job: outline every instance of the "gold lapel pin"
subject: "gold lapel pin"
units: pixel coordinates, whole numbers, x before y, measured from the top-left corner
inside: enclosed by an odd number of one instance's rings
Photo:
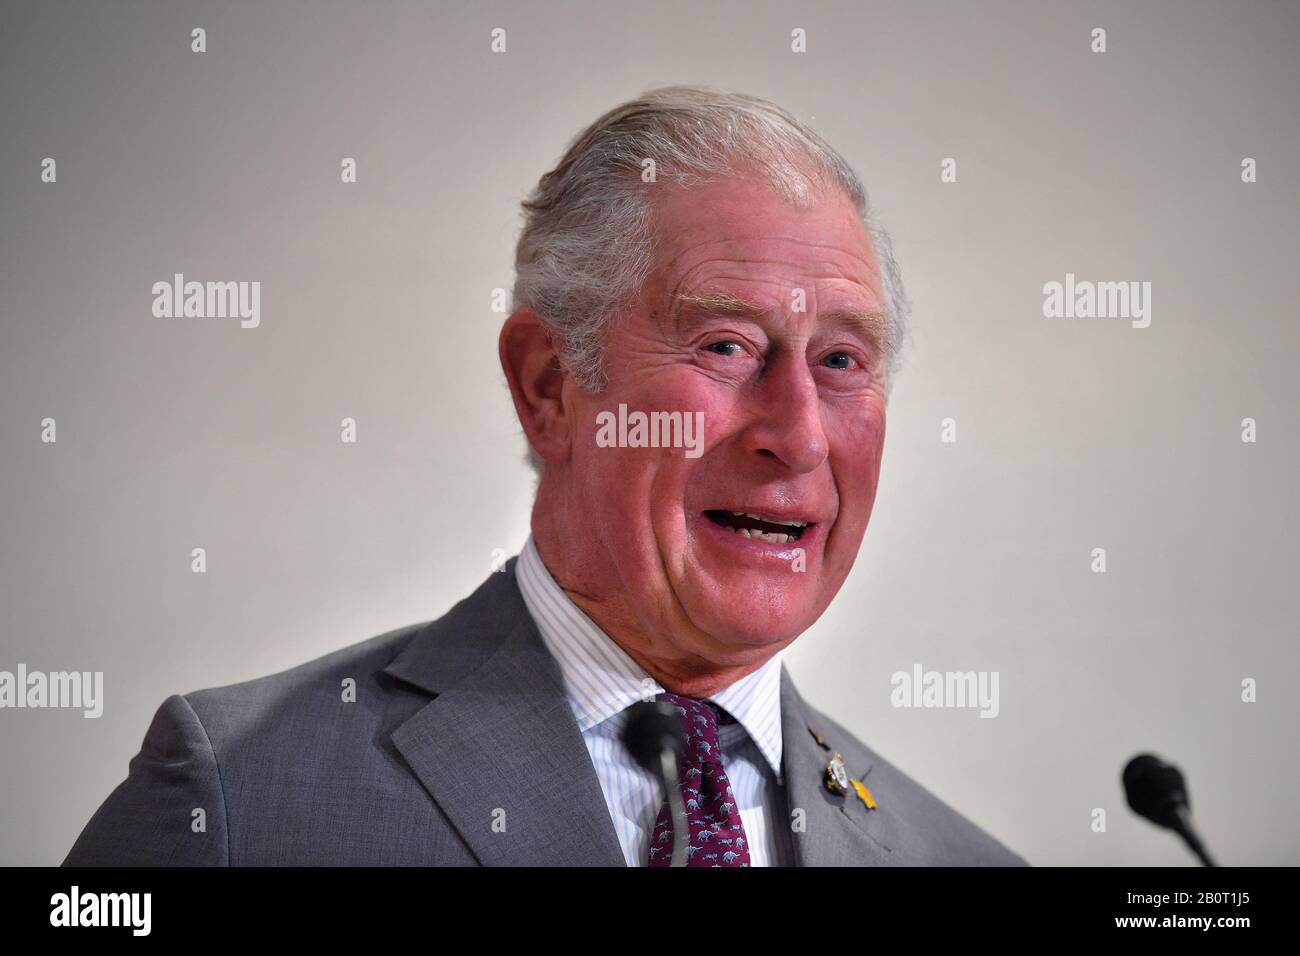
[[[846,795],[850,785],[869,811],[877,808],[877,804],[869,789],[860,780],[851,777],[841,755],[837,752],[832,751],[833,755],[825,771],[824,784],[829,791],[841,796]],[[832,750],[818,731],[809,728],[810,733],[821,748],[828,751]]]
[[[850,779],[847,768],[842,757],[838,752],[834,752],[826,768],[824,782],[827,789],[833,793],[842,796],[847,793],[850,783]]]

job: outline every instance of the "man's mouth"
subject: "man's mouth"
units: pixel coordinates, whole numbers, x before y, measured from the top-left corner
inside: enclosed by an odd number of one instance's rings
[[[809,522],[797,520],[778,520],[771,517],[751,513],[726,510],[707,510],[703,513],[713,522],[746,538],[777,544],[797,541],[809,526]]]

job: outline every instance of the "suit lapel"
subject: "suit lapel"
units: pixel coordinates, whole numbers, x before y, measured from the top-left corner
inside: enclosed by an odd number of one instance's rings
[[[898,865],[902,860],[895,850],[895,818],[882,807],[871,811],[851,790],[845,797],[833,793],[824,786],[827,765],[836,750],[843,755],[850,753],[848,742],[838,742],[829,726],[803,701],[783,664],[781,675],[781,697],[783,740],[783,773],[791,820],[796,866],[829,866]],[[870,772],[870,764],[861,767],[849,765],[849,776],[864,780]],[[830,749],[820,746],[815,735],[820,735]]]
[[[495,574],[469,598],[415,638],[385,672],[438,695],[395,730],[391,738],[420,781],[483,865],[626,865],[595,770],[564,690],[560,669],[539,636],[515,585],[513,559],[504,574]]]

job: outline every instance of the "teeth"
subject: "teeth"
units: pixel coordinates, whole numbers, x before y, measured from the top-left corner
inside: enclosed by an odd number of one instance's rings
[[[792,536],[784,533],[766,533],[755,529],[743,528],[732,529],[732,530],[748,539],[764,541],[770,543],[782,544],[787,542],[792,539]]]
[[[799,528],[806,527],[809,522],[803,521],[782,521],[754,513],[750,513],[737,511],[731,511],[732,514],[739,517],[747,517],[766,522],[786,525]]]

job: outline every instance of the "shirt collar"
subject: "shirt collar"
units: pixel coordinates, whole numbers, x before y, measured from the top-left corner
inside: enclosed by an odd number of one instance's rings
[[[516,578],[524,600],[545,644],[560,665],[569,702],[582,732],[618,714],[632,704],[665,690],[566,595],[547,570],[530,534],[516,564]],[[726,710],[747,731],[781,782],[782,732],[780,708],[780,677],[782,652],[778,652],[758,669],[708,698]]]

